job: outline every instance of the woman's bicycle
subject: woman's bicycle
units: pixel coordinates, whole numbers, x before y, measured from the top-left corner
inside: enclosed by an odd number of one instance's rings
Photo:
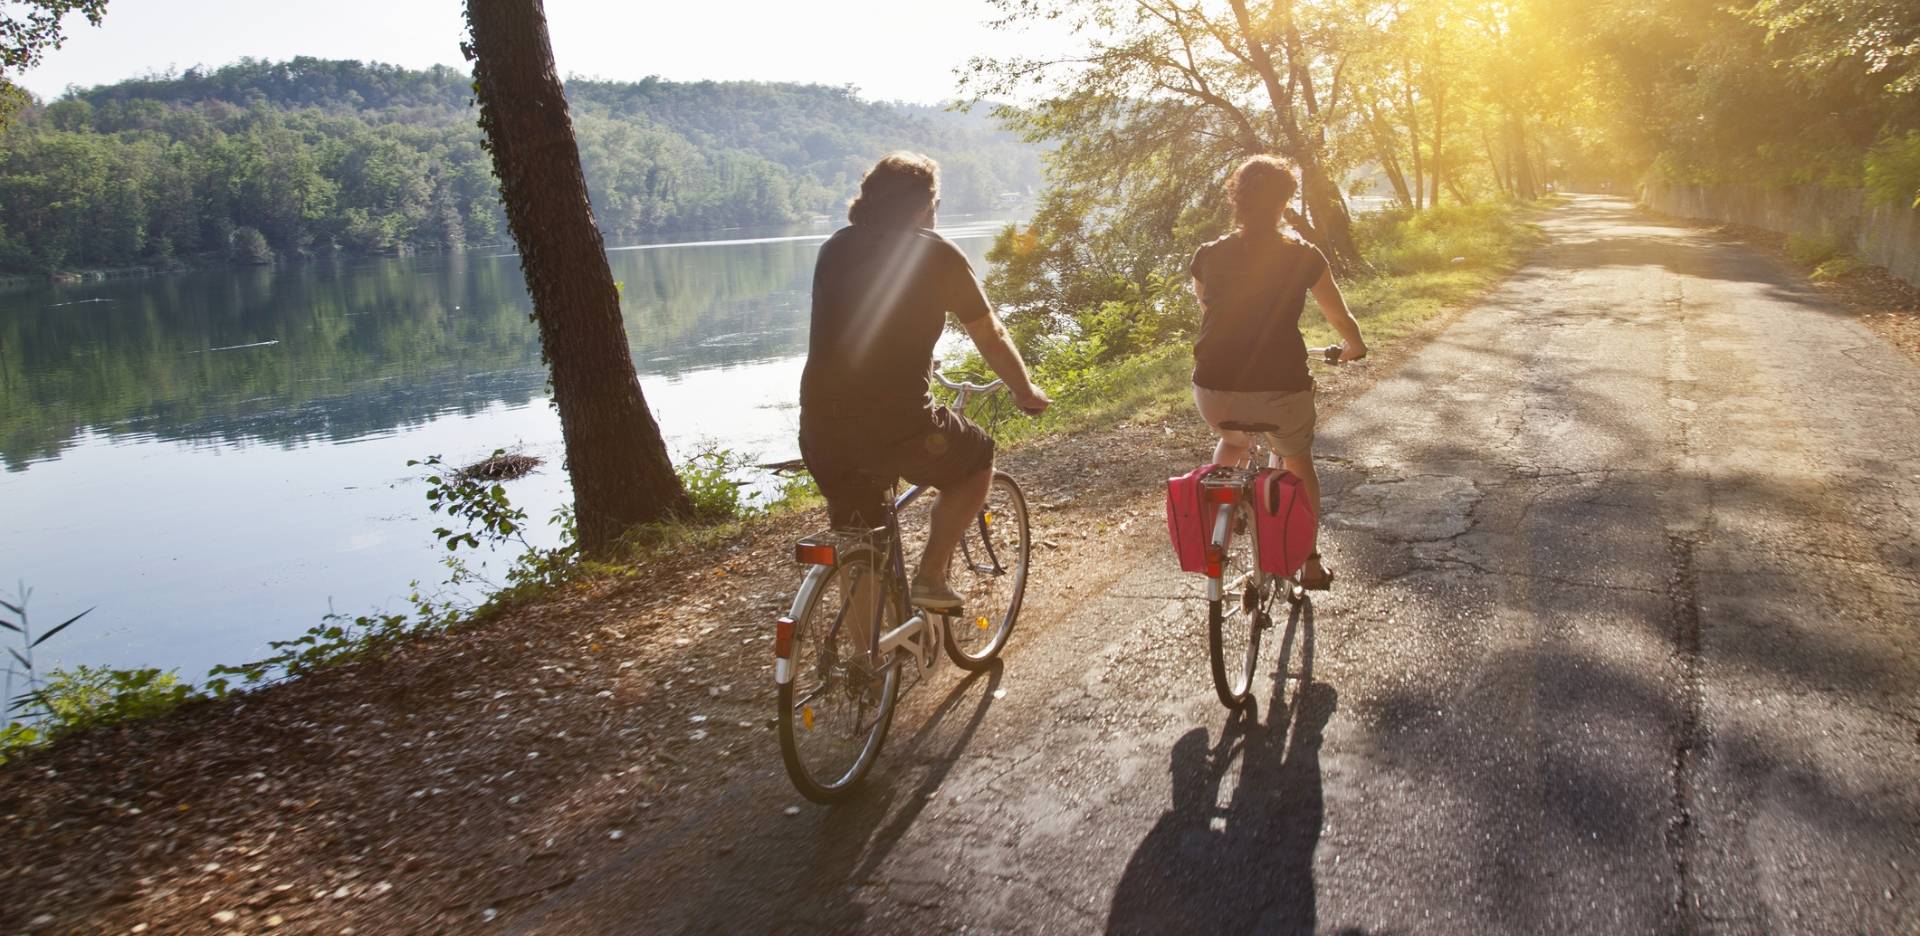
[[[1262,571],[1260,536],[1252,535],[1256,529],[1257,485],[1264,476],[1266,461],[1263,435],[1278,427],[1263,423],[1222,422],[1221,428],[1248,433],[1253,438],[1242,464],[1218,468],[1201,480],[1202,498],[1216,509],[1205,555],[1206,590],[1210,665],[1217,697],[1228,709],[1241,709],[1249,699],[1258,664],[1262,634],[1273,625],[1271,607],[1280,596],[1296,607],[1307,600],[1307,592],[1296,577]],[[1309,358],[1338,364],[1341,345],[1308,349]]]
[[[775,648],[778,734],[785,766],[796,788],[811,801],[831,804],[849,796],[872,767],[884,743],[901,689],[902,670],[910,663],[924,673],[939,662],[941,651],[963,670],[987,670],[1006,644],[1021,608],[1030,555],[1030,525],[1021,487],[1006,472],[995,470],[986,503],[956,551],[948,582],[966,600],[961,610],[940,612],[911,607],[900,516],[927,492],[927,486],[913,486],[890,503],[882,526],[868,530],[835,530],[798,541],[795,559],[809,567],[788,613],[777,621]],[[950,380],[936,373],[935,381],[955,395],[956,411],[1005,387],[1002,381],[980,384]]]

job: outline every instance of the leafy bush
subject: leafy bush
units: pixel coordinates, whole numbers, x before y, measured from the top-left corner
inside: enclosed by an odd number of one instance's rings
[[[744,490],[744,483],[736,478],[742,471],[753,466],[752,461],[738,452],[718,446],[709,446],[684,459],[675,469],[693,504],[695,521],[716,522],[743,518],[763,511]]]
[[[1864,183],[1872,203],[1906,206],[1920,209],[1920,130],[1914,130],[1901,137],[1888,137],[1870,150],[1866,158]]]
[[[241,226],[233,231],[230,243],[230,258],[233,262],[241,264],[262,265],[273,263],[274,255],[267,240],[261,231],[253,227]]]
[[[1828,260],[1818,265],[1809,276],[1813,281],[1821,282],[1839,280],[1867,268],[1866,264],[1849,255],[1842,255]]]
[[[1787,254],[1799,265],[1809,268],[1815,268],[1845,254],[1845,247],[1840,239],[1830,234],[1808,235],[1794,234],[1789,236],[1786,245]]]
[[[1456,257],[1466,266],[1484,266],[1505,260],[1516,247],[1516,230],[1510,206],[1496,203],[1479,203],[1471,205],[1449,205],[1416,212],[1406,209],[1389,210],[1366,216],[1357,221],[1355,234],[1368,261],[1382,274],[1397,275],[1439,271],[1454,267]]]

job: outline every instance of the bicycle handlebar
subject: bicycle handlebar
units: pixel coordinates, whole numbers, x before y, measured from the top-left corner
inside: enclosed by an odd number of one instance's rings
[[[969,394],[982,394],[1005,387],[1004,379],[996,379],[988,383],[982,384],[965,381],[955,381],[936,371],[933,375],[934,380],[946,389],[958,392],[964,391]]]

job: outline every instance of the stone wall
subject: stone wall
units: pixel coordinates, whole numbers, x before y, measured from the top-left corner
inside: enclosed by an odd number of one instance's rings
[[[1777,190],[1749,185],[1676,185],[1649,183],[1642,189],[1642,202],[1656,211],[1675,216],[1715,220],[1766,229],[1785,234],[1839,239],[1861,260],[1882,266],[1911,284],[1920,285],[1920,210],[1894,205],[1868,206],[1863,191],[1806,186]]]

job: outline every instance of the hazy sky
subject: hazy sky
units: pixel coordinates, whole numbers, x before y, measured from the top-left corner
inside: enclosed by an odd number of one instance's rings
[[[548,0],[545,4],[561,74],[628,80],[654,75],[676,80],[721,79],[785,80],[857,85],[865,98],[930,102],[954,96],[953,68],[972,55],[1018,53],[1058,46],[1063,33],[999,33],[983,25],[993,12],[984,0]],[[418,68],[438,63],[465,68],[457,47],[463,32],[461,0],[110,0],[103,26],[94,29],[77,16],[67,18],[69,40],[18,82],[45,99],[56,97],[68,84],[95,85],[166,69],[224,65],[243,56],[280,59],[301,55],[372,60]]]

